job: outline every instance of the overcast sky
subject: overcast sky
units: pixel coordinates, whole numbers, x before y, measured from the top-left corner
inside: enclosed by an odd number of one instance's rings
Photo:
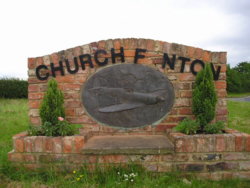
[[[0,77],[7,76],[22,78],[27,80],[27,58],[46,55],[51,53],[96,41],[117,38],[146,38],[178,43],[201,48],[212,51],[228,51],[228,63],[233,66],[242,61],[250,61],[250,39],[249,35],[250,31],[250,0],[66,0],[1,0],[0,5],[0,62],[1,66],[0,71]]]

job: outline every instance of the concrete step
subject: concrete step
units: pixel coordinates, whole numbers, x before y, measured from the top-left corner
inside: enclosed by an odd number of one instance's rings
[[[172,143],[166,136],[162,135],[124,135],[114,136],[111,135],[107,136],[94,136],[89,139],[85,145],[85,146],[82,151],[83,154],[160,154],[173,153],[174,151],[174,146]]]

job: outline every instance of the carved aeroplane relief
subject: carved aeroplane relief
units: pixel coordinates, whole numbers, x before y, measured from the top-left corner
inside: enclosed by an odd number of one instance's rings
[[[153,105],[162,102],[166,100],[164,96],[162,96],[164,91],[160,90],[155,91],[157,92],[150,93],[146,93],[127,91],[126,89],[120,88],[116,88],[98,87],[94,87],[96,88],[88,89],[98,94],[105,94],[110,96],[119,98],[119,99],[122,103],[114,105],[99,108],[98,111],[100,112],[107,113],[124,111],[133,109],[145,106],[146,105]]]

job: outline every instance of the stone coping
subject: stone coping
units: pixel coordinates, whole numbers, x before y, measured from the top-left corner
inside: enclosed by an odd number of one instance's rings
[[[90,139],[86,144],[82,151],[82,153],[87,154],[160,154],[173,153],[174,151],[174,147],[172,143],[166,136],[160,135],[125,135],[121,136],[114,135],[116,136],[112,136],[108,135],[110,136],[95,136],[91,138]]]

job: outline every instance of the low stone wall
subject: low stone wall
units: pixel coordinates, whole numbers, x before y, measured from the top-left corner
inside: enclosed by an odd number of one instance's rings
[[[180,171],[185,174],[193,173],[199,177],[213,179],[219,179],[236,177],[243,178],[250,178],[250,135],[232,130],[227,130],[227,134],[207,135],[196,135],[192,136],[179,133],[168,133],[167,135],[174,145],[174,150],[167,153],[161,153],[161,150],[158,150],[154,153],[141,153],[127,154],[123,153],[117,154],[108,153],[104,154],[96,153],[84,154],[83,149],[88,139],[95,134],[91,133],[80,135],[62,137],[28,136],[26,132],[13,136],[14,150],[8,154],[9,160],[33,169],[41,167],[45,167],[52,164],[56,166],[72,170],[84,165],[92,169],[97,165],[101,166],[126,164],[130,162],[137,163],[143,165],[147,170],[159,172],[165,172]]]

